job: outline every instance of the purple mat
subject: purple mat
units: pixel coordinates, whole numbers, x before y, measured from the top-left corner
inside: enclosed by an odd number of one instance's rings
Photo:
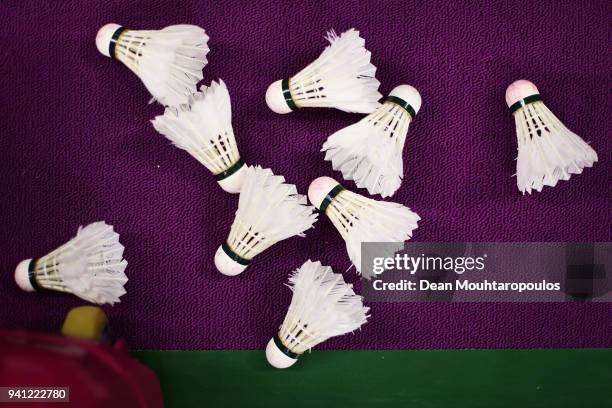
[[[127,249],[129,283],[121,304],[107,309],[116,331],[135,349],[261,349],[280,324],[291,297],[284,284],[290,271],[311,257],[344,272],[349,264],[343,241],[324,216],[306,236],[279,243],[256,259],[241,277],[225,278],[214,269],[213,254],[228,232],[239,197],[224,193],[204,167],[156,133],[149,121],[164,110],[160,105],[146,105],[150,97],[141,83],[127,68],[98,54],[94,42],[96,32],[104,23],[115,22],[131,28],[158,28],[177,23],[195,23],[207,29],[211,51],[204,73],[206,83],[220,77],[227,83],[232,99],[235,131],[242,156],[248,163],[264,165],[283,175],[304,194],[311,180],[324,174],[340,179],[319,151],[326,136],[362,117],[333,110],[308,110],[283,116],[270,112],[264,102],[265,89],[273,81],[293,74],[317,57],[326,44],[323,36],[330,27],[342,31],[354,26],[360,30],[377,68],[383,95],[402,82],[414,85],[422,93],[423,107],[409,131],[404,155],[406,179],[393,200],[409,205],[423,220],[413,239],[423,241],[611,241],[612,227],[610,118],[612,114],[610,2],[543,1],[512,5],[501,2],[457,2],[422,5],[407,2],[343,1],[256,2],[170,2],[30,2],[6,0],[0,5],[2,159],[0,163],[0,223],[2,227],[0,327],[57,330],[67,309],[84,303],[68,295],[39,295],[22,293],[13,282],[13,269],[20,260],[44,254],[73,236],[79,225],[102,219],[114,225]],[[607,347],[612,346],[612,306],[604,304],[372,304],[372,319],[360,332],[328,341],[323,348]],[[505,86],[522,77],[537,84],[546,103],[570,128],[592,143],[599,155],[599,163],[573,179],[531,196],[520,196],[513,177],[516,152],[514,122],[504,102]],[[353,271],[346,274],[351,281],[359,281]]]

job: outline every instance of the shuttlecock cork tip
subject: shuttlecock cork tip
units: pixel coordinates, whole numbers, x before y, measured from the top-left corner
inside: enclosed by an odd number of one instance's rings
[[[531,82],[527,80],[522,79],[515,81],[509,85],[506,91],[505,96],[506,102],[508,107],[510,107],[519,101],[529,96],[539,94],[537,87]]]
[[[235,194],[239,193],[245,176],[247,166],[243,165],[240,169],[235,172],[228,177],[222,179],[217,181],[223,190],[229,193]]]
[[[271,84],[268,88],[266,92],[266,103],[269,108],[274,112],[280,114],[285,114],[291,112],[292,110],[288,105],[286,101],[283,93],[282,84],[282,80],[278,80]]]
[[[403,100],[411,106],[414,110],[416,115],[419,112],[422,102],[421,96],[417,89],[409,85],[400,85],[394,88],[388,96],[394,96]]]
[[[218,271],[227,276],[235,276],[241,273],[245,270],[247,266],[238,263],[228,256],[221,245],[217,250],[214,259],[215,265]]]
[[[99,52],[105,56],[110,57],[110,53],[109,46],[113,35],[121,26],[113,23],[109,23],[100,28],[97,33],[96,38],[96,46]]]
[[[329,177],[320,177],[311,182],[308,191],[308,197],[310,201],[315,207],[320,209],[321,205],[323,201],[330,191],[340,184],[335,180]]]
[[[29,276],[29,266],[32,259],[27,259],[20,262],[17,266],[15,272],[15,281],[19,287],[23,290],[27,292],[31,292],[35,291],[35,290],[30,281]]]
[[[298,360],[288,356],[280,350],[276,344],[275,345],[274,339],[270,339],[266,347],[266,358],[269,364],[276,368],[281,369],[287,368],[293,365]]]

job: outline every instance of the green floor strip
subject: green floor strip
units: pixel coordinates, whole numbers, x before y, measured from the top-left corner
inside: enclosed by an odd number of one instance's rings
[[[458,408],[527,407],[612,407],[612,349],[562,349],[558,350],[446,350],[424,351],[317,351],[303,356],[294,367],[284,370],[276,370],[268,366],[262,351],[142,351],[131,354],[157,372],[161,383],[167,407],[281,407],[285,408],[370,407]]]

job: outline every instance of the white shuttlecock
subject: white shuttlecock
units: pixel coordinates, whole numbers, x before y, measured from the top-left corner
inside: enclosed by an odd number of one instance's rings
[[[555,186],[559,180],[569,180],[572,174],[581,174],[584,167],[591,167],[598,160],[598,156],[592,147],[577,135],[570,131],[546,106],[542,101],[537,87],[532,83],[526,80],[517,80],[507,88],[505,98],[515,120],[518,143],[517,172],[517,186],[522,193],[530,193],[534,190],[541,191],[544,186]]]
[[[177,106],[186,102],[188,96],[197,91],[196,85],[203,78],[202,71],[207,62],[206,56],[209,50],[207,45],[208,37],[202,28],[192,25],[173,25],[160,30],[130,30],[115,24],[107,24],[98,31],[96,38],[96,45],[100,53],[108,57],[119,60],[137,75],[142,81],[155,100],[166,106]]]
[[[351,284],[346,284],[341,274],[334,273],[329,266],[322,266],[320,262],[313,262],[309,260],[291,275],[289,280],[293,295],[288,311],[278,334],[269,341],[266,348],[266,357],[268,362],[276,368],[287,368],[294,364],[300,355],[326,340],[332,337],[342,335],[357,330],[367,321],[369,308],[364,306],[362,297],[355,294]]]
[[[356,185],[360,188],[366,188],[371,195],[379,194],[383,197],[392,196],[400,186],[404,175],[403,166],[403,150],[409,125],[421,107],[421,96],[414,87],[407,85],[400,85],[393,89],[382,105],[378,107],[375,111],[351,126],[342,129],[331,135],[323,145],[322,151],[326,151],[325,160],[331,161],[333,169],[341,172],[345,180],[354,180]]]
[[[348,112],[370,113],[378,107],[381,95],[378,91],[379,81],[375,79],[376,67],[370,63],[371,53],[365,49],[365,41],[359,36],[359,32],[354,29],[350,29],[339,36],[333,31],[328,32],[326,38],[330,43],[316,60],[291,78],[277,81],[271,84],[266,93],[266,102],[269,108],[276,113],[283,114],[305,107],[323,107],[334,108]]]
[[[244,271],[253,258],[277,242],[281,241],[296,235],[303,236],[304,231],[312,227],[318,216],[312,206],[307,205],[306,196],[298,194],[295,185],[285,183],[284,176],[274,175],[270,169],[263,169],[259,166],[253,167],[247,166],[240,194],[238,208],[227,240],[217,250],[215,256],[215,265],[220,272],[228,276],[234,276]]]
[[[15,272],[15,281],[21,289],[28,292],[48,290],[71,293],[87,301],[98,304],[113,304],[120,301],[119,298],[126,293],[124,286],[128,279],[124,272],[128,262],[123,257],[124,248],[119,241],[119,235],[114,231],[112,226],[102,221],[90,224],[85,227],[80,227],[75,237],[50,253],[40,258],[28,259],[19,263]]]
[[[219,83],[212,82],[210,87],[202,86],[198,92],[190,96],[187,104],[176,107],[167,107],[163,115],[157,116],[152,122],[156,130],[168,138],[178,147],[186,151],[195,158],[209,170],[224,190],[231,193],[239,193],[245,170],[244,163],[240,157],[231,122],[231,106],[229,93],[225,84],[220,79]]]
[[[328,216],[345,241],[348,254],[358,273],[362,273],[361,256],[361,243],[403,243],[411,238],[413,230],[417,228],[420,217],[402,204],[374,200],[345,189],[334,179],[327,177],[319,177],[310,184],[308,194],[310,202]],[[363,277],[371,280],[370,274],[363,273]],[[387,254],[384,256],[391,256],[394,254]]]

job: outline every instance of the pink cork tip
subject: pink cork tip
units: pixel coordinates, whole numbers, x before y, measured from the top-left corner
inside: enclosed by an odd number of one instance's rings
[[[109,23],[100,28],[96,36],[96,46],[99,52],[105,56],[110,57],[109,50],[109,45],[113,35],[117,29],[121,27],[117,24]]]
[[[308,197],[312,205],[313,205],[317,208],[320,208],[321,204],[329,192],[340,183],[329,177],[320,177],[311,182],[308,191]]]
[[[282,84],[282,80],[277,80],[268,87],[265,98],[267,106],[274,112],[280,114],[286,114],[292,112],[292,109],[288,106],[283,93]]]
[[[517,102],[527,97],[532,95],[539,94],[537,87],[530,81],[521,79],[516,81],[509,85],[506,91],[505,97],[508,107],[510,107]]]

